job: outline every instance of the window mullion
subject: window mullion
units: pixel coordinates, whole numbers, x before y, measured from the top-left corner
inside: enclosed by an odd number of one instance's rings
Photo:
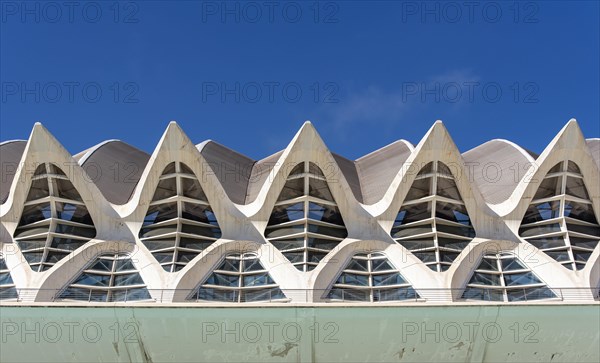
[[[506,286],[504,278],[504,272],[502,267],[501,258],[502,254],[496,254],[495,256],[498,270],[500,273],[500,284],[502,288],[504,302],[508,302],[508,298]]]

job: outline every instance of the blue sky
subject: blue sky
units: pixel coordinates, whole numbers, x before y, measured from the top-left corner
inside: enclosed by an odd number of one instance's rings
[[[330,149],[354,159],[403,137],[416,144],[437,118],[442,119],[462,152],[493,138],[506,138],[539,153],[570,118],[577,118],[587,138],[600,137],[600,10],[598,1],[570,2],[472,2],[469,8],[462,2],[377,1],[216,2],[210,1],[81,1],[71,9],[62,2],[0,1],[1,140],[26,139],[35,121],[40,121],[74,154],[106,139],[120,139],[151,153],[169,121],[176,120],[196,144],[210,138],[254,158],[261,158],[284,148],[305,120],[312,120]]]

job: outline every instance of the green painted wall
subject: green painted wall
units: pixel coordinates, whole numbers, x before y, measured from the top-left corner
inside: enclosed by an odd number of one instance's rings
[[[415,362],[433,361],[452,362],[600,362],[600,304],[574,306],[560,305],[438,306],[378,306],[194,307],[111,307],[0,306],[1,338],[0,362],[210,362],[229,361],[268,362],[277,361],[300,362],[366,361]]]

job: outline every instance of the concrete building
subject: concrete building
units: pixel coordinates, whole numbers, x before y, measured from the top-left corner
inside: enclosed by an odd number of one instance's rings
[[[36,124],[28,140],[7,141],[0,144],[2,179],[0,183],[0,299],[5,316],[19,322],[26,305],[35,317],[35,307],[121,307],[133,313],[137,307],[201,307],[214,312],[215,307],[274,308],[310,308],[315,322],[319,307],[365,307],[361,314],[372,314],[378,306],[406,313],[403,307],[421,308],[423,316],[436,315],[442,307],[454,306],[480,313],[490,307],[522,313],[533,305],[555,310],[575,306],[588,316],[573,320],[562,316],[563,327],[576,322],[588,338],[560,351],[565,360],[598,361],[598,308],[600,281],[600,139],[585,139],[575,120],[570,120],[539,156],[509,141],[495,139],[461,154],[443,124],[438,120],[416,146],[402,139],[353,161],[331,152],[311,124],[306,121],[285,150],[256,161],[210,140],[195,145],[175,122],[170,123],[152,155],[117,140],[108,140],[73,156],[40,124]],[[328,360],[359,359],[387,360],[398,354],[399,359],[426,360],[442,356],[410,356],[410,352],[378,347],[380,355],[324,355]],[[315,360],[316,345],[296,345],[270,358]],[[162,357],[139,347],[134,356],[108,355],[105,359],[131,360]],[[504,351],[476,353],[471,346],[469,361],[503,358]],[[534,359],[537,351],[518,350],[515,360]],[[229,359],[219,355],[201,357],[191,354],[178,360]],[[546,349],[552,346],[552,331],[546,330]],[[257,360],[268,360],[269,353],[255,355]],[[244,359],[244,349],[230,360]],[[547,359],[550,353],[545,350],[536,358]],[[299,350],[294,357],[286,356],[292,348]],[[467,357],[457,353],[456,359],[463,362]]]

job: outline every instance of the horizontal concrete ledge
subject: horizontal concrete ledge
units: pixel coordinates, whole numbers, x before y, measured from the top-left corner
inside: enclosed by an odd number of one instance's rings
[[[330,304],[315,305],[297,304],[256,304],[220,306],[172,305],[154,309],[139,305],[95,304],[72,306],[40,304],[36,306],[0,306],[0,324],[2,332],[0,362],[319,362],[600,362],[600,310],[597,304],[561,305],[555,304],[402,305],[374,304],[370,305]]]
[[[463,307],[467,306],[478,307],[500,306],[505,307],[544,306],[600,306],[600,301],[591,301],[587,302],[577,301],[540,301],[518,302],[479,302],[422,303],[424,302],[407,302],[403,303],[395,302],[388,302],[370,303],[366,302],[350,303],[346,302],[308,303],[265,303],[261,302],[253,303],[249,302],[243,303],[170,303],[166,304],[162,303],[153,303],[135,302],[129,303],[81,302],[56,303],[50,302],[31,302],[27,303],[13,302],[4,302],[0,303],[0,308],[5,307],[37,307],[60,308],[70,307],[85,308],[196,308],[200,309],[215,308],[291,308],[373,308],[400,307],[417,307],[421,308],[434,307],[452,307],[456,306]]]

